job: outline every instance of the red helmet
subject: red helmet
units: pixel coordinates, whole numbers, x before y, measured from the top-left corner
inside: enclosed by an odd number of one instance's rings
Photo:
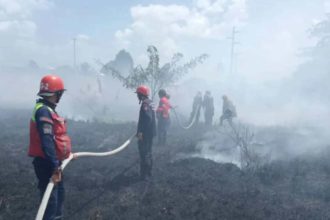
[[[60,77],[53,75],[46,75],[41,79],[39,92],[38,93],[39,96],[50,96],[54,95],[54,93],[62,91],[64,91],[64,85],[63,81]]]
[[[150,89],[146,86],[144,85],[140,85],[142,86],[137,87],[136,92],[137,93],[145,96],[148,97],[150,93],[149,90]]]

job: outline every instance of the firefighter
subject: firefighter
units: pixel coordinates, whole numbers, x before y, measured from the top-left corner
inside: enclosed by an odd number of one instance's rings
[[[158,126],[158,133],[157,131],[158,139],[158,144],[163,145],[165,145],[166,144],[167,134],[170,124],[170,110],[171,106],[169,102],[169,96],[166,91],[167,90],[161,89],[160,89],[158,93],[160,99],[158,108],[157,109],[156,114],[157,112]]]
[[[223,109],[222,114],[220,118],[220,126],[222,126],[224,120],[227,120],[231,127],[232,125],[232,119],[237,116],[236,109],[232,102],[230,101],[226,95],[225,95],[222,97],[223,101]]]
[[[204,96],[203,101],[204,114],[205,124],[207,127],[211,127],[212,125],[213,118],[214,114],[214,103],[213,98],[210,91],[206,91]]]
[[[44,216],[44,220],[62,219],[62,207],[64,199],[64,193],[63,176],[60,167],[63,160],[69,157],[71,150],[71,142],[67,132],[66,124],[65,120],[58,115],[55,109],[61,98],[65,90],[63,81],[60,77],[53,75],[46,75],[41,80],[38,94],[41,98],[37,100],[30,122],[30,142],[28,155],[34,158],[33,163],[35,173],[38,180],[38,188],[42,198],[49,181],[53,181],[55,185],[50,197]]]
[[[196,125],[199,121],[200,114],[200,110],[202,105],[203,99],[202,94],[199,90],[194,98],[193,102],[192,111],[190,116],[190,120],[188,121],[192,122],[194,119],[195,116],[196,118],[195,123]]]
[[[152,101],[149,98],[149,88],[141,84],[136,90],[137,96],[141,105],[140,110],[137,130],[138,146],[140,158],[140,176],[141,180],[148,180],[151,178],[152,172],[151,174],[152,168],[152,149],[153,139],[156,134],[156,129],[155,112],[152,105]]]

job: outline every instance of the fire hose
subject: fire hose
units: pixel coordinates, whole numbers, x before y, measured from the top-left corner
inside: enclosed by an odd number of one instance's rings
[[[81,157],[94,156],[98,157],[103,156],[108,156],[113,155],[121,151],[127,147],[131,142],[135,135],[136,134],[134,134],[120,146],[117,148],[111,151],[105,152],[79,152],[71,154],[70,154],[68,158],[62,161],[61,170],[62,170],[62,172],[72,159],[75,159]],[[38,211],[36,218],[36,220],[42,220],[49,200],[52,191],[54,187],[54,182],[50,180],[45,191],[40,205]],[[186,130],[190,129],[194,124],[196,120],[198,111],[199,111],[201,107],[200,105],[194,113],[192,120],[188,126],[184,126],[178,116],[175,110],[174,108],[173,110],[176,117],[180,127]]]
[[[173,111],[175,115],[177,120],[180,127],[186,130],[190,129],[195,123],[196,121],[198,112],[200,111],[201,105],[200,105],[194,113],[192,120],[189,125],[185,126],[182,123],[178,116],[177,112],[176,112],[174,108]]]
[[[121,151],[127,147],[135,136],[135,134],[134,134],[120,146],[117,148],[113,150],[106,152],[98,152],[100,153],[94,152],[79,152],[68,155],[70,156],[62,162],[61,168],[62,172],[64,169],[69,163],[73,158],[85,157],[90,156],[97,156],[95,157],[104,156],[108,156],[113,155]],[[36,220],[42,220],[48,203],[48,201],[54,186],[54,182],[50,180],[45,191],[40,205],[38,211],[36,218]]]

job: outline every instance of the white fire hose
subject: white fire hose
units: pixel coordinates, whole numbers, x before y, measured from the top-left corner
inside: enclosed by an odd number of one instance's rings
[[[173,111],[176,117],[180,127],[186,130],[190,129],[194,124],[196,120],[198,111],[200,110],[201,106],[202,105],[200,105],[195,112],[192,119],[193,119],[189,125],[185,126],[181,123],[181,121],[178,116],[175,110],[174,108]]]
[[[127,147],[131,142],[135,135],[132,135],[131,137],[120,146],[117,148],[111,151],[105,152],[95,153],[97,152],[81,152],[70,154],[70,156],[66,159],[62,161],[61,170],[63,171],[66,166],[73,158],[85,157],[90,156],[97,156],[95,157],[104,156],[109,156],[117,153],[121,151]],[[53,181],[50,180],[45,191],[40,205],[38,211],[36,218],[36,220],[42,220],[48,203],[49,198],[53,189],[54,185]]]

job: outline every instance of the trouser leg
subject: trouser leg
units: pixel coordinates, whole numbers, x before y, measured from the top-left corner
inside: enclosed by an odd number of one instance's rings
[[[65,192],[63,178],[63,174],[62,177],[62,181],[56,185],[57,197],[57,203],[56,218],[54,219],[58,220],[61,220],[63,215],[63,204],[65,197]]]
[[[167,141],[167,135],[170,125],[170,118],[165,118],[163,121],[163,127],[162,140],[162,144],[165,145]]]
[[[163,128],[161,133],[160,136],[160,144],[163,145],[165,144],[166,132],[164,128]]]
[[[209,126],[213,127],[212,126],[213,120],[213,116],[214,115],[210,116],[209,121]]]
[[[54,220],[56,216],[57,207],[58,203],[57,204],[58,197],[56,185],[53,189],[49,198],[48,204],[44,215],[44,220]]]
[[[224,125],[223,124],[224,119],[224,115],[223,114],[220,118],[220,126]]]
[[[163,145],[165,145],[167,141],[167,130],[164,130],[163,139]]]
[[[140,159],[140,176],[143,180],[144,179],[146,175],[145,166],[145,156],[144,141],[139,140],[138,142],[138,146]]]
[[[206,119],[206,126],[209,127],[210,127],[211,123],[211,122],[209,115]]]
[[[140,140],[138,144],[140,157],[140,175],[143,180],[146,177],[151,176],[152,164],[152,139],[149,139],[145,138],[145,139],[141,141]]]
[[[52,175],[52,170],[50,164],[46,161],[42,159],[35,159],[33,162],[35,172],[38,179],[38,188],[40,192],[40,196],[42,200],[42,198],[49,182],[50,178]],[[55,186],[50,195],[50,196],[44,215],[43,220],[54,220],[56,216],[56,214],[58,203],[57,205],[58,199],[58,195],[57,186]]]
[[[152,139],[149,139],[146,144],[146,157],[145,155],[146,162],[146,166],[147,170],[146,175],[150,177],[152,175],[151,171],[152,171],[153,160],[152,159]]]
[[[158,137],[157,136],[158,142],[158,144],[161,144],[162,128],[162,121],[160,117],[158,120],[158,126],[157,124],[158,130],[157,135]]]
[[[198,124],[199,123],[200,113],[200,107],[197,111],[196,117],[195,124]]]
[[[209,114],[205,114],[204,118],[205,116],[205,124],[207,127],[211,126],[212,122],[212,116]]]
[[[232,117],[230,117],[227,119],[229,124],[233,129],[233,126]]]
[[[164,119],[160,119],[158,125],[158,143],[162,145],[165,145],[166,143],[167,132],[169,127],[170,121],[170,119],[166,118],[162,118]]]

